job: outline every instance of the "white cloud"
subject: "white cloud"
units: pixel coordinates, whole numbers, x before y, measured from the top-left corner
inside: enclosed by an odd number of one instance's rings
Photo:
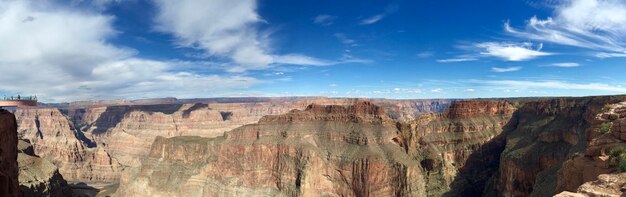
[[[82,10],[78,11],[53,4],[47,1],[4,1],[0,6],[0,58],[0,73],[4,73],[0,80],[0,91],[10,94],[36,94],[44,101],[62,102],[85,99],[136,98],[173,96],[186,97],[211,95],[219,90],[224,91],[249,87],[262,82],[254,78],[243,76],[231,76],[201,75],[188,72],[173,71],[179,62],[155,61],[135,57],[136,52],[132,49],[112,45],[106,41],[115,36],[117,32],[112,26],[114,17]]]
[[[345,44],[354,46],[356,45],[356,41],[347,37],[345,34],[341,33],[335,33],[334,36],[340,41]]]
[[[362,25],[368,25],[373,24],[381,20],[387,16],[388,15],[395,13],[399,8],[400,7],[396,4],[394,4],[392,3],[386,7],[383,13],[372,16],[368,18],[363,19],[359,24]]]
[[[509,61],[523,61],[533,59],[537,57],[551,55],[551,53],[541,52],[542,45],[540,44],[536,49],[532,49],[533,44],[529,43],[508,43],[488,42],[475,44],[475,48],[476,47],[483,50],[480,54],[482,55],[495,57],[503,59]]]
[[[626,2],[621,0],[571,0],[569,1],[562,1],[555,8],[553,16],[543,19],[538,19],[536,16],[529,19],[525,29],[518,29],[511,27],[510,23],[505,23],[505,31],[522,38],[554,43],[563,45],[572,46],[609,52],[626,53]]]
[[[437,88],[429,90],[433,93],[442,93],[443,91],[444,90],[440,88]]]
[[[322,14],[313,18],[313,22],[320,25],[327,26],[332,25],[337,18],[338,17],[330,15]]]
[[[456,58],[444,59],[436,60],[437,62],[444,63],[448,63],[461,62],[474,61],[478,60],[477,58],[469,57],[459,57],[461,58]]]
[[[465,92],[474,92],[477,90],[473,89],[469,88],[471,89],[466,89]]]
[[[416,54],[417,57],[422,58],[428,58],[434,56],[434,53],[430,51],[422,51],[424,52],[420,52]]]
[[[626,88],[618,86],[612,86],[607,84],[599,83],[586,83],[588,84],[580,83],[575,83],[559,81],[530,81],[508,80],[492,80],[490,81],[476,81],[479,83],[483,84],[496,86],[500,88],[509,89],[526,89],[530,88],[553,89],[576,90],[592,90],[596,91],[617,92],[626,92]]]
[[[261,69],[266,67],[273,62],[273,58],[267,51],[267,40],[258,33],[255,26],[264,21],[256,14],[256,1],[251,0],[247,1],[215,0],[211,1],[195,0],[182,0],[178,1],[160,0],[155,0],[157,6],[156,25],[156,29],[160,31],[173,34],[177,39],[177,44],[183,47],[191,47],[205,50],[209,55],[224,56],[230,58],[236,63],[246,68],[253,69]]]
[[[379,15],[375,15],[371,17],[364,19],[359,23],[362,25],[368,25],[373,24],[379,21],[385,17],[385,15],[381,14],[377,14]]]
[[[600,52],[595,55],[596,57],[604,59],[605,58],[623,57],[626,57],[626,53],[612,53]]]
[[[569,62],[564,62],[560,63],[554,63],[548,66],[557,67],[579,67],[580,65],[579,63]]]
[[[514,67],[505,67],[507,68],[492,67],[491,70],[493,72],[511,72],[518,71],[522,69],[522,67],[516,66]]]
[[[421,94],[422,92],[422,90],[417,88],[394,88],[393,91],[393,93],[400,94]]]

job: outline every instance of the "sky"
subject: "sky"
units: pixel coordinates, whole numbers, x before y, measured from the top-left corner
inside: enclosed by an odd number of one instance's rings
[[[474,98],[548,96],[574,96],[626,94],[626,16],[626,0],[485,0],[479,1],[447,0],[432,1],[428,0],[317,0],[303,1],[297,0],[99,0],[0,0],[0,95],[36,95],[43,102],[63,102],[98,99],[135,99],[169,97],[188,98],[260,96],[317,96],[415,99],[432,98]]]

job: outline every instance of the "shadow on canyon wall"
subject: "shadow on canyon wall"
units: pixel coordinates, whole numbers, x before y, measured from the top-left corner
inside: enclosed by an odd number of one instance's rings
[[[180,104],[161,104],[159,105],[148,105],[126,106],[113,106],[107,107],[106,111],[101,114],[95,122],[96,129],[93,130],[93,134],[96,135],[102,134],[111,128],[115,127],[119,123],[120,123],[127,114],[133,111],[142,111],[150,113],[163,113],[169,115],[174,113],[179,110],[184,105]],[[89,126],[85,129],[85,130],[89,130]]]
[[[503,131],[498,135],[475,150],[468,158],[464,166],[460,168],[458,174],[450,185],[450,190],[441,196],[447,197],[462,196],[466,197],[483,196],[491,178],[496,175],[499,169],[501,153],[504,151],[506,144],[506,135],[517,128],[518,124],[518,114],[516,111],[507,123],[503,128]]]

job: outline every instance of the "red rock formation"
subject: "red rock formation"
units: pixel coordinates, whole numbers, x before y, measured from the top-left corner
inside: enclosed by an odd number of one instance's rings
[[[584,182],[582,177],[588,177],[592,175],[583,175],[591,171],[583,170],[585,165],[577,161],[565,162],[573,155],[582,152],[586,146],[596,134],[588,132],[597,127],[596,115],[600,113],[603,106],[608,103],[612,103],[625,98],[617,97],[586,97],[579,98],[548,99],[524,103],[516,113],[514,117],[516,124],[510,130],[506,131],[506,148],[502,154],[498,174],[494,177],[491,185],[486,189],[490,195],[507,196],[524,196],[533,195],[544,196],[553,195],[565,189],[574,189]],[[594,177],[602,171],[596,171]],[[588,144],[593,147],[594,142]]]
[[[0,196],[21,196],[20,193],[18,179],[17,148],[18,141],[17,136],[17,126],[15,116],[11,113],[5,110],[0,109],[0,138],[2,141],[0,144]]]
[[[387,122],[382,109],[369,103],[364,102],[351,107],[311,105],[302,111],[296,110],[284,115],[266,117],[257,124],[248,125],[226,133],[225,137],[211,138],[190,137],[156,138],[149,157],[140,168],[135,169],[123,177],[118,194],[128,196],[163,194],[183,196],[190,192],[205,195],[286,195],[316,196],[323,195],[360,196],[424,195],[420,181],[421,174],[418,162],[408,160],[405,151],[392,140],[399,132],[395,122]],[[174,174],[172,169],[182,169],[181,173]],[[158,177],[171,177],[167,181]]]
[[[79,131],[75,130],[72,123],[59,109],[49,108],[37,108],[33,109],[18,109],[16,112],[17,119],[19,125],[18,134],[20,137],[28,140],[33,144],[35,154],[44,158],[50,161],[56,165],[63,176],[69,180],[92,180],[109,181],[118,179],[120,169],[118,169],[119,164],[111,159],[107,153],[103,154],[99,152],[94,148],[88,148],[84,140],[85,137]],[[102,160],[112,160],[112,162],[98,163],[94,155],[96,155]]]
[[[257,124],[247,125],[226,133],[224,137],[210,138],[192,137],[156,138],[149,155],[140,167],[131,169],[123,176],[119,194],[129,196],[167,194],[177,196],[190,192],[202,195],[276,195],[280,193],[288,195],[317,196],[321,195],[342,196],[414,196],[441,195],[450,190],[458,171],[468,177],[462,180],[484,183],[489,176],[473,179],[474,172],[459,170],[466,166],[466,161],[475,154],[486,154],[492,149],[481,149],[481,145],[490,141],[499,134],[511,114],[504,110],[512,107],[508,104],[497,106],[504,108],[495,110],[508,113],[492,113],[485,111],[476,113],[480,118],[450,118],[436,115],[428,120],[421,119],[411,124],[403,124],[388,117],[384,109],[368,102],[359,102],[352,106],[332,106],[310,105],[303,110],[294,110],[284,115],[264,116]],[[485,161],[470,160],[472,164],[482,164],[497,161],[497,157],[486,157]],[[454,184],[455,194],[473,193]],[[189,167],[195,163],[201,166]],[[172,172],[190,172],[181,174]]]
[[[470,100],[466,101],[461,101],[453,102],[444,114],[448,118],[454,119],[457,118],[475,118],[483,116],[510,115],[516,109],[510,105],[507,101],[503,100],[498,101],[488,100]]]

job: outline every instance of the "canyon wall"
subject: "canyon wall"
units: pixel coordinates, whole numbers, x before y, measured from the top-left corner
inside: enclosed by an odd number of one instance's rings
[[[6,110],[0,109],[0,139],[2,140],[0,144],[0,196],[21,196],[19,188],[18,177],[17,150],[18,139],[17,134],[17,126],[15,116]]]
[[[359,102],[351,106],[323,105],[310,105],[303,110],[295,110],[283,115],[272,115],[261,118],[258,123],[244,126],[214,138],[192,137],[157,138],[152,145],[149,156],[140,166],[130,169],[122,178],[118,194],[125,196],[157,195],[186,196],[190,194],[198,196],[224,195],[229,196],[252,196],[275,195],[298,196],[435,196],[482,193],[469,189],[473,186],[460,183],[485,183],[491,174],[473,177],[477,173],[462,169],[470,165],[498,162],[497,155],[473,160],[469,159],[478,154],[487,155],[491,149],[480,148],[492,141],[501,133],[515,108],[505,101],[468,101],[456,103],[443,115],[429,114],[409,123],[400,122],[389,117],[385,109],[368,102]],[[464,174],[465,179],[456,179],[458,174]]]
[[[83,133],[76,130],[72,121],[58,109],[54,108],[35,108],[33,109],[19,109],[15,111],[19,128],[17,132],[20,138],[28,140],[33,144],[34,154],[43,158],[51,162],[58,167],[61,174],[68,180],[83,180],[87,181],[96,180],[102,180],[106,181],[119,179],[119,163],[100,148],[88,147],[86,138]]]
[[[33,143],[36,154],[54,163],[67,180],[78,181],[118,181],[122,168],[140,165],[140,160],[148,155],[151,144],[157,136],[170,137],[191,135],[207,137],[220,136],[225,132],[247,124],[256,123],[262,116],[283,114],[295,109],[302,109],[311,103],[343,105],[351,105],[360,99],[334,99],[319,97],[287,98],[227,98],[182,100],[172,99],[158,99],[135,101],[119,100],[113,101],[79,102],[67,104],[47,105],[64,108],[37,108],[19,109],[15,112],[19,125],[18,132],[21,138],[28,139]],[[443,111],[449,104],[450,100],[397,100],[377,99],[373,101],[384,106],[388,109],[390,115],[397,119],[408,120],[423,113]],[[203,103],[186,103],[188,102],[205,102]]]
[[[603,107],[607,104],[624,101],[624,97],[608,97],[593,97],[542,99],[523,103],[516,112],[511,122],[511,127],[505,131],[506,140],[506,147],[501,155],[498,173],[492,179],[485,191],[488,196],[549,196],[567,189],[574,190],[589,179],[580,179],[581,175],[568,169],[570,165],[566,161],[572,157],[582,153],[587,147],[591,148],[594,144],[589,142],[599,134],[598,129],[600,121],[596,117],[602,113]],[[560,171],[568,174],[559,175]]]

